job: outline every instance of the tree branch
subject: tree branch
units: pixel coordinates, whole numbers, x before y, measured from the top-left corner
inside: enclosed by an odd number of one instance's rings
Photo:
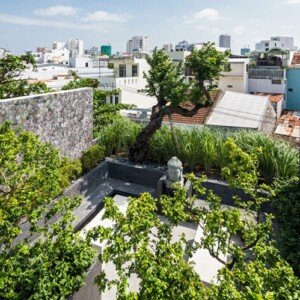
[[[192,117],[198,113],[199,109],[207,107],[211,105],[211,103],[210,102],[206,102],[206,103],[202,105],[200,104],[196,104],[194,108],[190,110],[187,109],[180,106],[173,107],[171,106],[167,106],[167,107],[169,114],[173,114],[174,113],[179,114],[186,117]]]

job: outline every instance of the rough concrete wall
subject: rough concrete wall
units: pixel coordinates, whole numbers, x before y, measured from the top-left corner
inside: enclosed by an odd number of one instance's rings
[[[271,134],[274,132],[276,124],[276,113],[273,107],[269,101],[268,101],[265,109],[264,114],[261,121],[259,131],[262,131],[267,134]]]
[[[80,157],[82,151],[87,149],[92,145],[93,133],[93,104],[92,102],[93,92],[91,88],[84,88],[74,90],[49,93],[45,94],[22,97],[4,100],[0,100],[0,124],[8,120],[15,126],[21,126],[22,130],[33,132],[39,135],[41,140],[52,144],[59,149],[62,156],[68,156],[73,159]]]

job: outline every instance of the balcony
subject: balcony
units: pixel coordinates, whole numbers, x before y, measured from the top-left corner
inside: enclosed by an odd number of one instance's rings
[[[249,78],[264,79],[284,79],[285,77],[285,70],[283,69],[278,68],[274,69],[266,69],[268,68],[262,69],[250,68],[249,71],[248,76]]]

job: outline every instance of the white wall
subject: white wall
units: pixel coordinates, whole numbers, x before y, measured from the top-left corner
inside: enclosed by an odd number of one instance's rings
[[[284,94],[286,85],[283,79],[281,80],[282,82],[282,84],[272,84],[272,80],[270,79],[259,79],[249,78],[248,82],[249,86],[249,93],[253,92],[254,93],[275,93]]]
[[[247,93],[248,91],[248,87],[247,80],[244,79],[246,78],[239,77],[233,78],[235,77],[220,77],[219,84],[219,88],[224,91],[229,91],[243,93]]]
[[[230,71],[228,72],[221,72],[219,80],[219,88],[220,88],[224,91],[230,91],[242,93],[248,93],[248,80],[247,65],[249,62],[249,60],[245,60],[237,62],[236,60],[230,60],[230,58],[228,62],[230,65]]]
[[[144,94],[141,94],[136,91],[137,90],[132,90],[128,88],[123,88],[125,89],[121,89],[120,97],[119,99],[119,103],[129,104],[133,104],[137,106],[139,108],[149,108],[155,105],[157,102],[156,98],[151,97]]]

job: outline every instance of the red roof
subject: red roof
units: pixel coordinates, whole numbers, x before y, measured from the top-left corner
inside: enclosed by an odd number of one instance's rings
[[[294,53],[294,54],[291,64],[300,64],[300,53]]]
[[[204,108],[200,108],[198,111],[194,116],[190,117],[186,117],[175,113],[171,115],[172,119],[172,120],[174,123],[178,123],[193,124],[193,125],[200,124],[204,124],[206,118],[210,110],[210,107],[206,107]],[[193,109],[194,105],[190,104],[182,107],[189,109],[189,110]],[[169,120],[168,116],[164,116],[163,121],[164,122],[169,122]]]
[[[295,116],[293,111],[284,111],[283,115],[279,119],[277,127],[275,131],[275,134],[281,135],[289,137],[294,138],[297,143],[299,143],[300,133],[300,118],[296,116]]]
[[[206,118],[208,115],[212,106],[208,107],[202,108],[200,108],[196,114],[194,116],[190,117],[186,117],[179,114],[173,113],[171,116],[174,123],[190,124],[195,125],[200,124],[200,125],[205,123]],[[195,107],[195,105],[191,103],[187,103],[184,105],[180,105],[184,108],[191,110]],[[212,91],[211,94],[212,100],[215,101],[217,97],[218,93],[218,91]],[[168,116],[164,116],[163,121],[164,122],[169,122],[169,120]]]
[[[284,94],[277,94],[261,93],[256,93],[256,95],[264,96],[268,96],[269,97],[269,101],[272,103],[276,103],[284,99]]]

